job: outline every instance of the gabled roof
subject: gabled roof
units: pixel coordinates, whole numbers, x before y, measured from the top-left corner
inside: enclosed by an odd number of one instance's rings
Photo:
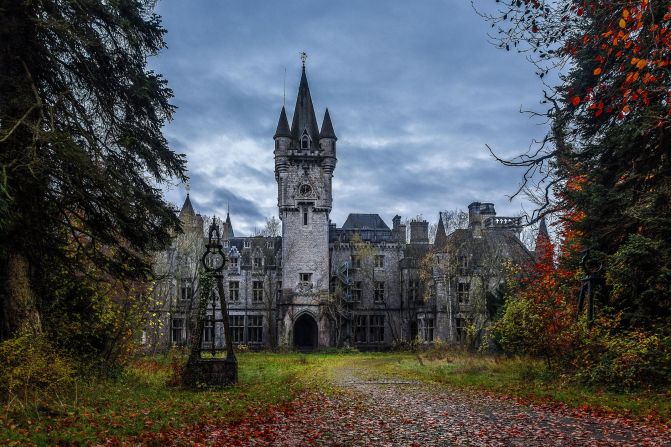
[[[323,122],[321,127],[320,138],[329,138],[337,140],[337,138],[334,131],[329,112],[327,107],[324,117]]]
[[[280,116],[278,122],[277,128],[273,138],[284,137],[291,138],[291,131],[289,127],[288,121],[284,105],[281,110]]]
[[[370,229],[391,230],[378,214],[359,214],[351,213],[346,220],[341,229]]]
[[[305,129],[316,146],[318,144],[319,136],[319,130],[317,126],[316,118],[307,79],[305,68],[303,65],[301,78],[291,128],[291,137],[296,141],[300,140]]]

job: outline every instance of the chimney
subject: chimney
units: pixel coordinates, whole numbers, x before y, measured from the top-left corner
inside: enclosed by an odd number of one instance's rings
[[[469,213],[469,228],[472,229],[474,237],[481,237],[481,230],[485,227],[487,219],[491,218],[496,216],[495,208],[493,203],[472,202],[468,207]]]
[[[410,222],[410,243],[429,243],[428,232],[428,221],[424,220],[414,220]]]

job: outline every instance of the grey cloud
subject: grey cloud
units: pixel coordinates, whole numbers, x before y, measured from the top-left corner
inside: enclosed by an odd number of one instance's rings
[[[420,214],[435,220],[439,209],[465,208],[470,200],[495,201],[499,213],[518,213],[523,201],[507,202],[506,195],[515,191],[521,173],[503,167],[488,157],[484,144],[490,144],[498,153],[509,157],[526,149],[532,137],[540,138],[547,128],[519,113],[520,107],[537,109],[542,87],[524,57],[497,50],[487,43],[488,26],[474,13],[467,2],[428,0],[418,3],[396,0],[381,2],[350,0],[341,2],[287,1],[283,2],[195,1],[160,3],[158,8],[168,32],[169,49],[151,61],[153,67],[166,76],[175,92],[176,119],[165,129],[173,148],[188,155],[194,205],[206,213],[221,212],[230,199],[236,228],[262,227],[265,216],[275,215],[275,189],[272,160],[273,136],[282,102],[284,72],[286,67],[286,106],[291,120],[300,70],[298,51],[308,50],[308,76],[319,122],[328,106],[339,141],[339,162],[335,172],[333,221],[341,224],[349,212],[378,212],[387,220],[401,209],[409,216]],[[167,193],[170,200],[183,200],[183,194]],[[245,160],[237,142],[245,139]],[[230,146],[211,143],[221,136]]]

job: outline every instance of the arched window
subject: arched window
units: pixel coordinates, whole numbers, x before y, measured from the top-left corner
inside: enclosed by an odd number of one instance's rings
[[[303,149],[307,149],[311,147],[311,142],[308,134],[306,130],[304,130],[301,140],[301,148]]]

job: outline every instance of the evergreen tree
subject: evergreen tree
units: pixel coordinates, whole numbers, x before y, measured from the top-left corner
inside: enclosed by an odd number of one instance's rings
[[[171,151],[160,129],[175,111],[169,101],[173,94],[162,77],[146,68],[147,58],[163,49],[165,32],[150,0],[0,0],[0,296],[2,312],[0,334],[4,339],[25,328],[40,330],[40,311],[48,308],[58,281],[75,283],[95,270],[113,278],[144,279],[150,274],[149,252],[164,247],[179,224],[172,207],[165,203],[157,186],[171,178],[185,180],[185,157]]]

